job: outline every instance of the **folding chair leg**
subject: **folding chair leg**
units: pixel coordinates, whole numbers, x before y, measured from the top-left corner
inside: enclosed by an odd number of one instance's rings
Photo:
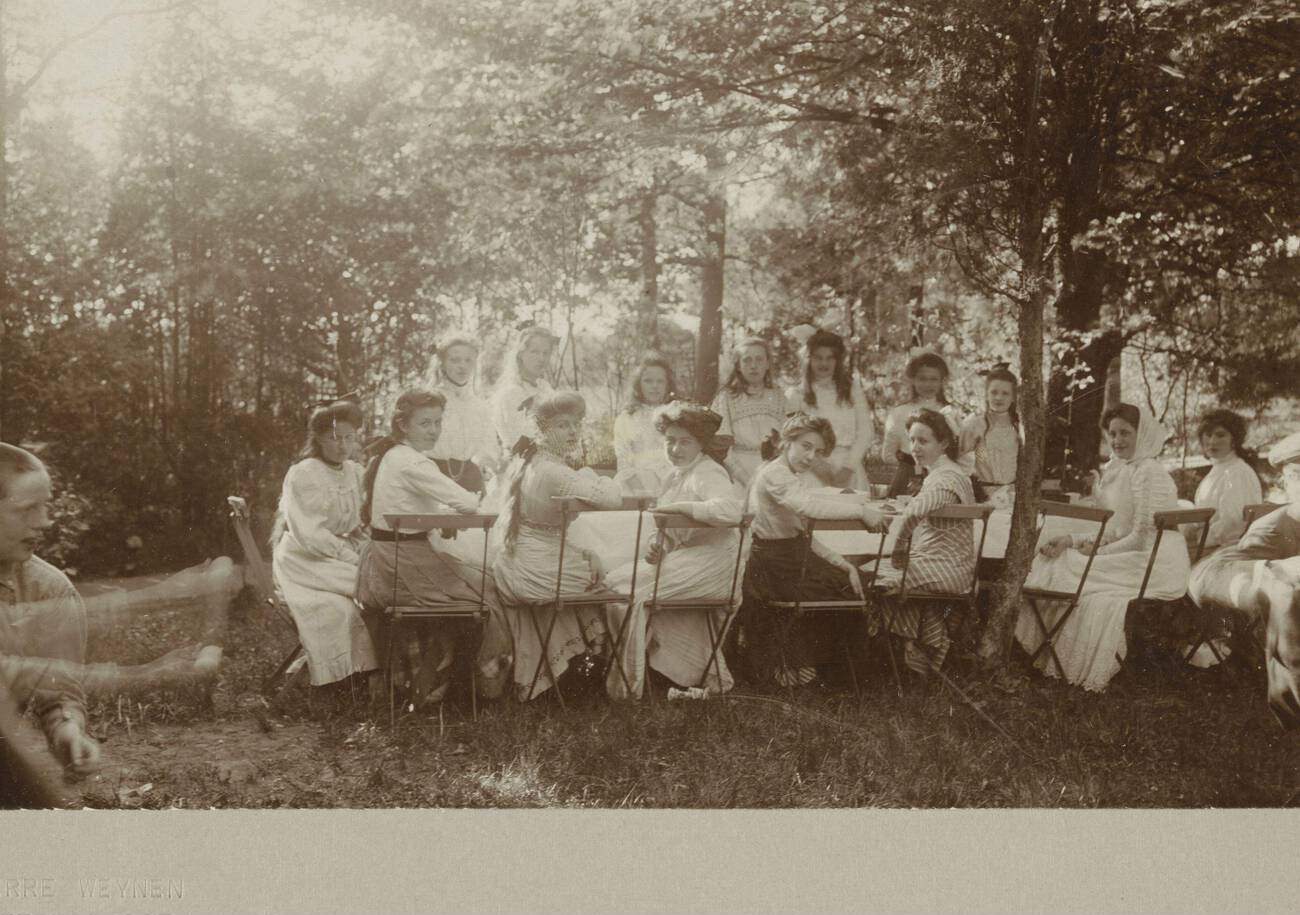
[[[617,667],[625,688],[630,698],[633,692],[633,686],[622,662],[622,649],[624,641],[630,629],[629,622],[632,612],[631,602],[629,602],[627,610],[614,636],[614,642],[611,648],[612,657],[610,662]],[[614,632],[614,628],[610,625],[608,603],[602,606],[602,614],[607,632]]]
[[[536,667],[527,692],[527,699],[531,700],[535,687],[544,664],[562,709],[566,708],[562,693],[549,656],[549,646],[551,637],[557,621],[560,610],[558,606],[553,609],[553,615],[549,625],[544,635],[537,620],[537,608],[533,608],[530,613],[535,630],[541,642],[541,656]]]
[[[386,659],[388,694],[390,718],[390,729],[395,728],[395,675],[394,671],[395,635],[398,624],[395,618],[390,620],[386,638],[387,646]]]
[[[1073,602],[1068,606],[1056,623],[1049,629],[1045,623],[1038,608],[1037,603],[1033,598],[1027,598],[1036,621],[1043,635],[1043,643],[1030,655],[1030,661],[1032,665],[1045,648],[1049,652],[1050,657],[1055,664],[1062,679],[1067,678],[1064,669],[1054,647],[1054,640],[1057,634],[1071,614],[1074,612],[1075,606]]]
[[[263,681],[262,691],[265,693],[269,691],[271,687],[303,653],[304,649],[300,641],[299,641],[288,655],[281,661],[279,665],[273,673]]]
[[[903,695],[902,679],[893,650],[893,638],[892,625],[894,618],[893,612],[886,612],[886,608],[891,606],[892,600],[888,595],[881,595],[878,600],[878,610],[882,617],[883,634],[897,693],[901,699]]]

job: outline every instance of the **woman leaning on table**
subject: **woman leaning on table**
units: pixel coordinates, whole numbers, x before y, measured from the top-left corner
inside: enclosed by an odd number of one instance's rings
[[[392,606],[434,606],[451,603],[478,603],[483,582],[482,560],[470,560],[447,550],[438,532],[393,530],[384,515],[476,513],[480,500],[449,478],[427,454],[437,444],[446,401],[439,392],[410,388],[397,398],[391,417],[389,434],[375,443],[365,473],[362,521],[371,524],[371,540],[362,548],[356,594],[383,667],[407,661],[409,670],[395,669],[393,675],[410,681],[411,701],[418,705],[442,702],[450,683],[456,655],[470,629],[458,621],[421,620],[417,626],[405,627],[397,646],[401,658],[387,657],[391,624],[385,610]],[[509,664],[509,644],[490,574],[482,598],[490,614],[477,658],[479,691],[490,697],[499,696]]]
[[[926,471],[920,491],[890,526],[895,545],[888,568],[882,566],[877,584],[899,585],[905,563],[907,591],[959,593],[969,589],[976,562],[973,531],[974,523],[968,519],[942,519],[933,517],[936,512],[949,505],[970,505],[976,501],[971,477],[957,464],[958,438],[943,415],[922,408],[906,422],[910,454],[916,466]],[[943,609],[926,604],[923,608],[910,603],[891,608],[891,633],[905,639],[905,665],[924,676],[941,668],[950,644]]]
[[[711,639],[706,611],[659,609],[646,616],[645,604],[655,593],[656,564],[659,572],[658,600],[724,599],[731,595],[739,535],[735,529],[669,529],[652,539],[643,560],[636,567],[636,594],[622,652],[623,667],[633,696],[641,696],[648,650],[648,665],[679,686],[705,685],[714,693],[729,690],[734,682],[720,651],[715,666],[710,663]],[[673,403],[657,411],[655,425],[672,468],[659,493],[655,513],[675,514],[715,525],[735,525],[742,519],[743,501],[722,461],[726,453],[716,448],[715,437],[722,420],[712,409],[696,404]],[[630,588],[633,566],[632,562],[611,571],[605,578],[606,587],[622,592]],[[610,695],[623,699],[630,690],[613,664],[607,682]],[[714,626],[720,632],[728,612],[714,611]]]
[[[816,665],[835,660],[835,649],[847,637],[841,620],[820,615],[784,620],[785,611],[771,605],[800,598],[807,600],[850,600],[863,598],[861,575],[851,563],[807,533],[804,519],[860,519],[873,530],[883,527],[883,516],[858,498],[817,495],[804,476],[818,457],[825,458],[835,447],[835,434],[828,420],[798,412],[785,421],[780,431],[780,450],[777,456],[760,467],[749,490],[748,510],[754,515],[752,547],[744,581],[744,602],[741,620],[755,674],[761,679],[774,679],[781,685],[807,684],[817,677]],[[807,572],[801,575],[806,560]]]

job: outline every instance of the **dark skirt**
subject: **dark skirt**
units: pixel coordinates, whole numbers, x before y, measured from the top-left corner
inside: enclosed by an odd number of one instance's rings
[[[775,540],[754,538],[744,580],[743,602],[739,619],[749,673],[757,680],[770,680],[783,665],[796,668],[836,662],[842,659],[846,640],[859,641],[861,621],[843,613],[812,612],[795,617],[791,609],[774,607],[773,603],[794,601],[797,597],[806,601],[855,599],[847,574],[812,551],[809,536]],[[807,559],[807,573],[802,573],[805,555]]]

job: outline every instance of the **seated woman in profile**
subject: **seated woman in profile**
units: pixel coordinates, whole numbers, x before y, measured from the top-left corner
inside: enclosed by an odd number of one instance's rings
[[[633,376],[628,407],[617,416],[614,422],[613,441],[617,464],[616,480],[628,493],[656,493],[674,467],[665,455],[662,435],[657,429],[655,415],[657,408],[670,400],[675,387],[674,378],[670,363],[661,356],[650,354],[642,360]]]
[[[481,560],[473,560],[444,548],[438,532],[393,530],[383,516],[391,514],[471,514],[477,512],[480,500],[447,477],[427,454],[439,438],[445,401],[441,393],[411,388],[398,397],[391,416],[389,434],[376,443],[364,475],[361,520],[371,525],[371,539],[362,548],[356,592],[382,667],[406,660],[411,667],[404,673],[392,671],[399,683],[409,677],[412,704],[441,703],[450,684],[457,647],[467,629],[456,622],[423,620],[402,632],[414,644],[399,646],[399,657],[388,657],[391,623],[385,611],[390,606],[434,606],[451,603],[478,603],[483,580]],[[480,692],[491,698],[499,694],[509,662],[508,641],[490,576],[483,599],[490,614],[477,659]]]
[[[916,466],[927,471],[919,493],[890,525],[895,541],[890,566],[881,568],[878,584],[900,584],[904,562],[907,568],[906,587],[909,592],[961,593],[969,589],[976,562],[972,520],[933,518],[933,514],[944,506],[975,503],[972,479],[956,462],[958,439],[944,415],[922,408],[906,422],[910,454]],[[942,608],[928,604],[920,608],[910,603],[891,608],[891,633],[906,639],[905,665],[923,675],[942,666],[950,644]]]
[[[1248,505],[1262,503],[1263,493],[1260,478],[1247,458],[1252,457],[1244,446],[1247,428],[1245,419],[1232,411],[1220,409],[1208,412],[1198,426],[1198,437],[1204,454],[1212,463],[1210,471],[1197,488],[1194,501],[1197,508],[1212,508],[1216,511],[1211,521],[1205,544],[1206,554],[1223,546],[1237,543],[1246,527],[1243,510]],[[1188,528],[1189,541],[1194,545],[1193,537],[1199,537],[1200,527]]]
[[[285,477],[272,539],[273,554],[272,571],[295,622],[307,659],[311,683],[319,687],[377,667],[375,648],[354,600],[358,565],[365,538],[360,514],[363,468],[349,457],[355,454],[362,415],[357,405],[343,401],[314,410],[309,419],[306,443]]]
[[[1096,691],[1103,690],[1118,671],[1127,652],[1125,621],[1128,603],[1138,595],[1156,535],[1154,513],[1178,509],[1175,481],[1157,459],[1168,434],[1149,412],[1123,402],[1105,411],[1101,420],[1113,454],[1101,471],[1098,503],[1113,512],[1087,577],[1078,606],[1060,631],[1054,644],[1068,682]],[[1026,582],[1027,587],[1074,592],[1084,571],[1092,539],[1082,534],[1055,536],[1042,545]],[[1146,590],[1146,597],[1172,601],[1186,593],[1189,571],[1189,556],[1184,538],[1164,536]],[[1042,644],[1042,633],[1030,608],[1021,609],[1015,632],[1017,640],[1031,654]],[[1062,603],[1039,603],[1049,630],[1066,607]],[[1035,663],[1051,676],[1060,675],[1050,653],[1044,649]]]
[[[610,696],[627,699],[629,687],[622,679],[626,675],[634,698],[642,694],[647,646],[649,666],[679,686],[706,685],[712,692],[726,692],[734,683],[720,651],[715,666],[710,664],[711,642],[709,623],[702,610],[656,610],[647,618],[644,604],[654,595],[655,565],[659,565],[658,599],[668,601],[688,598],[725,599],[731,593],[739,536],[737,530],[669,529],[652,541],[643,560],[636,568],[637,588],[622,650],[623,673],[613,664],[606,678]],[[654,512],[684,515],[694,520],[720,526],[737,524],[743,515],[743,502],[713,445],[722,418],[708,407],[675,402],[659,410],[654,422],[673,470],[664,483]],[[611,571],[604,580],[611,590],[626,592],[632,583],[632,562]],[[718,609],[713,623],[719,631],[728,613]]]
[[[808,534],[804,519],[860,519],[874,530],[883,527],[884,517],[860,498],[818,496],[801,475],[810,470],[818,457],[825,458],[835,447],[835,434],[828,420],[798,412],[786,420],[780,430],[781,447],[777,456],[759,467],[749,490],[748,510],[754,515],[752,547],[744,579],[743,628],[756,675],[784,685],[807,684],[817,677],[816,665],[834,660],[836,647],[849,637],[831,618],[807,616],[792,621],[783,640],[779,614],[786,612],[770,605],[794,600],[797,595],[806,600],[850,600],[864,597],[859,572],[852,564]],[[806,560],[806,576],[801,575]]]
[[[622,506],[622,493],[614,480],[601,477],[588,467],[573,471],[564,460],[577,447],[586,402],[575,392],[558,392],[538,399],[531,410],[537,437],[524,436],[517,445],[503,479],[501,495],[503,501],[496,528],[502,539],[493,570],[514,642],[515,683],[521,699],[530,700],[553,686],[542,656],[542,643],[527,604],[555,599],[558,573],[561,594],[575,595],[598,589],[605,571],[595,553],[566,543],[563,569],[559,567],[562,513],[553,501],[553,497],[575,497],[604,510]],[[537,620],[544,633],[553,625],[549,644],[549,663],[557,679],[567,670],[572,660],[604,642],[604,627],[599,607],[566,607],[552,622],[553,609],[539,611]]]

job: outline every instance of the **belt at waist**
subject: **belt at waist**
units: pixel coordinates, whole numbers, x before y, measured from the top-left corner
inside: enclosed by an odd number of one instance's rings
[[[428,538],[428,532],[403,532],[377,528],[372,528],[371,535],[371,540],[379,542],[388,542],[424,540]]]
[[[772,548],[784,546],[791,546],[806,542],[809,538],[806,533],[794,537],[786,538],[765,538],[758,536],[752,536],[752,544],[757,547]]]

